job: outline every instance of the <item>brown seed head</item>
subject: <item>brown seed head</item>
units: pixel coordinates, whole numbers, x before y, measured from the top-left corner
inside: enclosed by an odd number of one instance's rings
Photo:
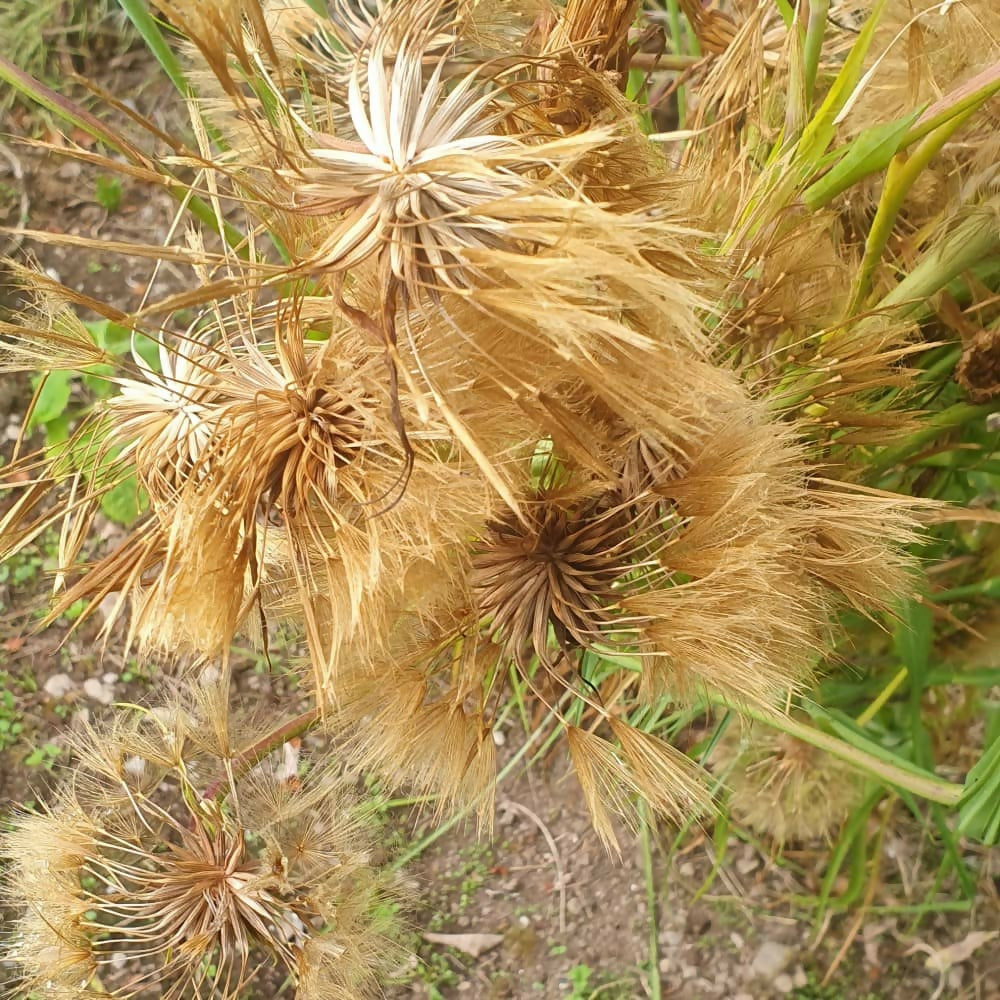
[[[627,512],[617,506],[601,506],[599,499],[575,498],[542,491],[531,506],[526,505],[526,520],[522,522],[512,514],[492,524],[473,562],[472,582],[481,614],[490,618],[492,633],[501,640],[505,655],[524,668],[533,656],[551,664],[549,645],[550,628],[562,653],[569,655],[571,649],[585,649],[636,622],[623,619],[618,603],[628,575],[643,570],[642,543],[633,536]]]
[[[251,771],[236,747],[223,757],[211,732],[227,743],[240,738],[227,729],[225,706],[216,702],[221,719],[190,718],[186,708],[159,715],[82,737],[77,770],[46,814],[24,817],[4,839],[3,851],[14,859],[8,887],[27,909],[16,930],[12,955],[24,973],[26,986],[48,996],[86,986],[94,973],[113,983],[115,997],[147,996],[152,989],[168,1000],[192,995],[229,1000],[239,995],[262,961],[277,963],[295,979],[306,978],[317,985],[312,996],[366,996],[390,952],[373,909],[382,899],[378,875],[368,867],[366,834],[342,780],[322,767],[299,777],[266,760]],[[340,909],[354,913],[350,920],[339,920]]]

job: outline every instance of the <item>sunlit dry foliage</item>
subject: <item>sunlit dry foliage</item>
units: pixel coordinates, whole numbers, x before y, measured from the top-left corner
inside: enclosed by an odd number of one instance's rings
[[[908,501],[848,484],[858,444],[880,444],[900,423],[894,402],[906,385],[912,321],[904,315],[844,315],[861,254],[838,205],[809,215],[763,140],[801,127],[805,103],[785,106],[765,83],[790,73],[799,35],[784,30],[776,51],[765,5],[725,15],[691,6],[691,18],[709,51],[683,165],[677,171],[644,133],[622,89],[636,4],[460,2],[333,3],[327,18],[302,3],[161,1],[157,6],[187,38],[197,150],[176,146],[169,165],[192,169],[216,216],[241,220],[253,236],[213,254],[192,234],[175,258],[193,265],[193,287],[123,318],[161,342],[160,363],[105,357],[50,287],[34,315],[9,326],[5,371],[106,366],[116,391],[57,456],[25,456],[11,472],[28,480],[0,524],[0,554],[16,552],[52,523],[63,527],[56,614],[83,598],[85,620],[103,605],[107,636],[121,617],[145,651],[224,657],[238,631],[266,642],[274,621],[296,625],[307,640],[313,693],[355,764],[435,797],[440,811],[472,803],[488,826],[497,768],[492,731],[512,690],[537,728],[560,727],[599,836],[615,844],[614,813],[632,819],[636,796],[676,821],[706,814],[710,796],[698,766],[639,721],[670,703],[718,699],[734,706],[781,706],[813,682],[843,605],[873,616],[908,591],[913,528]],[[232,867],[242,888],[248,854],[226,814],[199,807],[184,831],[147,811],[148,796],[125,811],[210,868]],[[119,547],[90,566],[79,565],[100,496],[133,474],[147,510]],[[237,955],[283,921],[285,898],[247,901],[239,888],[225,945]],[[194,306],[196,321],[177,330],[172,314]],[[61,488],[64,510],[43,506]]]
[[[291,587],[299,621],[304,619],[319,678],[333,674],[337,649],[396,594],[410,562],[431,560],[450,543],[461,540],[490,506],[489,489],[466,469],[446,427],[424,423],[408,456],[402,449],[385,391],[383,358],[323,300],[294,298],[262,307],[250,296],[231,300],[229,315],[207,313],[198,331],[162,343],[160,372],[138,357],[131,365],[100,354],[82,327],[74,364],[81,371],[99,359],[116,365],[108,376],[120,389],[65,445],[63,453],[5,516],[7,552],[27,543],[48,524],[63,522],[63,569],[71,577],[56,609],[84,598],[88,603],[83,619],[110,595],[115,609],[105,629],[131,598],[131,631],[147,649],[213,655],[224,654],[238,629],[267,606],[266,598],[278,583],[287,607]],[[102,494],[131,473],[148,499],[148,512],[118,548],[77,576],[72,566]],[[38,352],[64,343],[62,320],[22,331],[21,341],[9,350],[9,366],[35,368]],[[69,508],[36,510],[37,502],[60,485],[69,491]],[[328,331],[326,340],[307,340],[311,328]],[[378,643],[378,630],[365,629],[370,642]],[[22,466],[34,469],[38,461],[28,455]]]
[[[1,845],[11,860],[8,894],[25,909],[14,930],[10,955],[23,973],[26,988],[48,996],[104,996],[100,978],[115,967],[113,996],[162,995],[237,998],[263,964],[278,964],[299,983],[298,997],[314,1000],[370,996],[380,971],[396,956],[388,937],[389,885],[368,862],[369,832],[345,783],[323,764],[300,777],[269,760],[248,758],[230,744],[250,734],[230,724],[225,702],[203,690],[199,705],[171,707],[119,719],[112,728],[85,732],[76,741],[77,766],[45,812],[21,817]]]

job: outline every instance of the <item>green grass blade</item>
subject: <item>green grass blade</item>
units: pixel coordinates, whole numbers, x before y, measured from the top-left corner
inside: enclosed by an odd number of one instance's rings
[[[959,803],[959,819],[957,831],[960,835],[971,837],[988,846],[995,846],[1000,840],[1000,734],[997,734],[965,778],[965,789]]]
[[[179,93],[186,99],[192,91],[180,63],[165,37],[158,22],[151,14],[144,0],[117,0],[120,6]]]
[[[808,187],[803,194],[803,201],[812,212],[826,205],[838,195],[862,179],[885,169],[902,146],[921,111],[917,110],[901,119],[876,125],[864,130],[837,153],[836,164],[821,178]]]

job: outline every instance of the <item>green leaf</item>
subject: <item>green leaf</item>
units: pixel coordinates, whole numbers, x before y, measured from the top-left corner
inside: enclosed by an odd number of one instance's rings
[[[102,512],[110,519],[122,525],[130,525],[135,522],[144,504],[136,483],[135,478],[130,476],[107,492],[102,498],[100,505]]]
[[[65,370],[54,370],[41,377],[40,387],[28,423],[29,428],[47,424],[64,415],[70,398],[72,373]]]
[[[84,323],[96,345],[110,354],[120,357],[130,356],[133,350],[155,371],[160,371],[159,344],[156,340],[140,332],[134,332],[127,327],[111,322],[105,318]],[[99,374],[99,370],[95,367],[92,372]]]
[[[821,106],[804,130],[798,144],[796,157],[800,162],[815,163],[827,149],[835,134],[837,117],[854,97],[859,82],[866,57],[886,5],[886,0],[876,0],[864,25],[847,55],[840,71]]]
[[[922,686],[928,670],[933,636],[933,618],[930,606],[917,600],[908,600],[902,605],[898,622],[894,628],[893,639],[895,652],[901,663],[907,667],[912,678],[916,679]]]
[[[897,153],[904,138],[921,113],[921,108],[901,119],[876,125],[864,130],[848,144],[832,154],[837,163],[820,179],[807,188],[803,194],[803,201],[810,210],[814,211],[830,202],[833,198],[865,177],[885,169],[893,157]]]
[[[68,439],[70,430],[70,418],[68,414],[63,413],[44,424],[46,441],[46,446],[49,448],[62,444]]]
[[[957,832],[962,835],[971,837],[988,846],[995,846],[1000,838],[1000,738],[994,737],[992,743],[987,747],[979,760],[969,772],[965,782],[965,790],[959,802],[959,817]]]
[[[122,196],[121,180],[116,176],[101,175],[96,178],[96,198],[99,204],[110,214],[116,213],[120,205]]]
[[[161,29],[160,24],[150,13],[145,0],[118,0],[120,6],[136,28],[146,45],[159,63],[168,77],[182,96],[186,97],[191,94],[191,89],[185,76],[183,68]]]

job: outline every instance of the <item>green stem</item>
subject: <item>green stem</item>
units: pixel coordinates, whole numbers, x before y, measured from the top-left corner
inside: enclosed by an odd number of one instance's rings
[[[899,310],[903,316],[917,318],[927,314],[930,298],[964,272],[995,256],[1000,248],[1000,229],[997,225],[995,213],[987,208],[969,216],[950,233],[930,247],[910,273],[877,304],[876,308],[880,313],[887,310]]]
[[[904,665],[894,676],[879,694],[864,711],[857,717],[856,721],[859,726],[865,726],[889,700],[902,683],[906,680],[909,670]]]
[[[816,80],[829,8],[829,0],[810,0],[808,18],[803,53],[804,94],[807,108],[812,109]]]
[[[319,708],[314,708],[290,720],[236,755],[232,760],[232,772],[236,778],[244,775],[268,756],[271,752],[305,733],[317,725],[322,717]],[[202,794],[204,799],[214,799],[220,802],[225,800],[228,788],[224,779],[218,779]]]
[[[680,12],[678,0],[667,0],[668,21],[673,42],[674,54],[684,57],[684,34],[682,29]],[[687,101],[686,85],[680,84],[677,88],[676,93],[678,116],[677,130],[685,129]]]
[[[882,258],[902,206],[913,185],[921,173],[962,124],[972,116],[979,105],[973,105],[952,117],[924,138],[910,156],[899,154],[890,163],[879,205],[869,231],[862,263],[852,296],[848,316],[859,311],[870,290],[875,270]]]
[[[647,908],[649,973],[648,978],[648,993],[651,1000],[662,1000],[662,988],[659,967],[659,948],[657,910],[658,905],[651,839],[649,805],[644,799],[638,802],[640,821],[640,844]]]
[[[988,403],[976,405],[963,403],[955,404],[940,412],[926,419],[922,427],[911,434],[907,439],[897,446],[885,449],[868,463],[866,471],[872,475],[881,473],[917,454],[938,437],[944,433],[973,421],[977,421],[1000,409],[1000,400],[994,400]]]
[[[748,705],[734,706],[738,712],[824,751],[888,784],[907,790],[927,800],[949,806],[956,806],[963,793],[963,786],[937,778],[927,773],[917,773],[880,759],[816,728],[806,725],[776,711]],[[720,696],[713,696],[711,700],[728,708],[734,707]]]

